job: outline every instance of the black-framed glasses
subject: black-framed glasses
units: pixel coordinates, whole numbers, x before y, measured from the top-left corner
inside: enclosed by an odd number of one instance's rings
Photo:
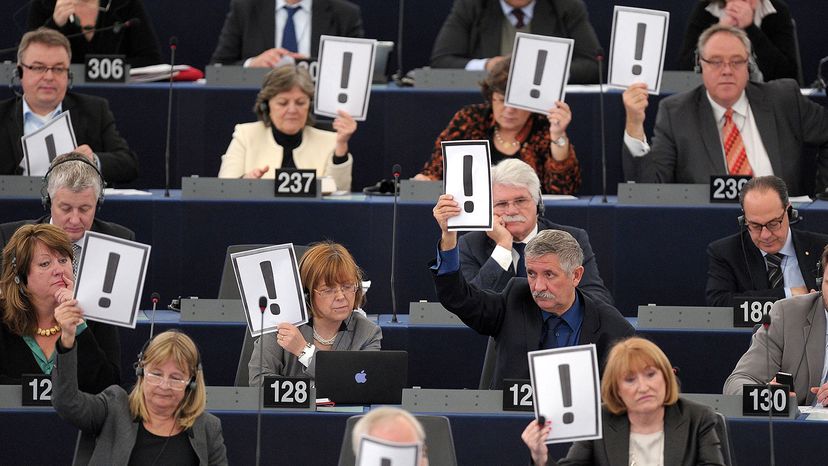
[[[748,61],[747,59],[742,59],[726,60],[716,59],[710,60],[702,58],[701,57],[701,61],[707,64],[713,69],[717,71],[722,70],[726,66],[734,70],[741,70],[747,65]]]
[[[782,215],[766,223],[762,224],[756,222],[746,221],[746,225],[749,231],[753,233],[761,233],[763,228],[767,228],[771,232],[775,232],[779,230],[782,226],[785,214],[785,211],[783,211]]]
[[[33,73],[37,75],[44,75],[50,71],[56,76],[66,76],[69,71],[69,67],[59,66],[48,66],[36,64],[37,65],[28,65],[21,63],[20,65]]]

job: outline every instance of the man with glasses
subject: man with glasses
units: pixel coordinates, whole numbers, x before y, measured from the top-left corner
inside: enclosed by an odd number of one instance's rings
[[[748,82],[749,71],[753,67],[751,43],[744,31],[730,26],[715,25],[702,32],[698,42],[698,68],[702,75],[703,85],[690,91],[665,98],[660,102],[652,144],[648,144],[644,130],[645,112],[649,100],[646,85],[639,83],[631,85],[623,94],[626,118],[622,161],[626,179],[648,183],[685,183],[710,184],[710,175],[776,175],[785,181],[791,193],[795,195],[812,194],[828,187],[828,111],[822,106],[803,96],[795,80],[783,79],[766,83]],[[802,173],[814,173],[814,166],[803,162],[802,151],[804,144],[818,147],[815,178],[804,179]]]
[[[706,299],[709,306],[732,306],[733,295],[783,298],[805,294],[819,287],[816,281],[820,275],[820,256],[828,241],[827,235],[791,229],[790,224],[798,221],[798,213],[791,207],[785,182],[775,176],[754,177],[740,191],[740,202],[744,213],[739,219],[741,232],[713,242],[708,246],[709,263]]]
[[[31,176],[43,176],[49,165],[30,170],[20,141],[23,135],[33,133],[47,124],[51,119],[65,111],[69,111],[78,147],[72,151],[84,155],[97,166],[106,182],[125,183],[137,178],[138,168],[136,156],[116,130],[114,118],[105,99],[67,92],[71,79],[69,68],[71,53],[69,41],[59,32],[44,27],[24,34],[18,49],[17,75],[23,92],[19,97],[0,102],[0,174],[6,175],[21,174]]]
[[[567,231],[576,239],[584,254],[583,265],[585,271],[578,288],[600,300],[612,305],[613,299],[600,277],[595,256],[585,230],[552,222],[542,216],[540,180],[534,170],[526,163],[517,159],[507,159],[492,167],[492,192],[494,211],[494,230],[486,232],[469,232],[459,238],[461,271],[468,282],[481,289],[501,292],[512,277],[527,277],[523,250],[526,244],[542,230],[551,229]]]

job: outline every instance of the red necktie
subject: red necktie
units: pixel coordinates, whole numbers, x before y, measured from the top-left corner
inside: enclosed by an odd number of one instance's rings
[[[725,121],[722,130],[723,146],[726,159],[728,174],[733,175],[743,175],[752,176],[753,172],[747,157],[742,137],[738,128],[733,121],[733,108],[728,108],[724,116]]]

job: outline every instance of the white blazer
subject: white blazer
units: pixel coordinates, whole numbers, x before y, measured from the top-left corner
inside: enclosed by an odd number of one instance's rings
[[[222,163],[218,174],[218,178],[240,178],[255,168],[269,166],[269,171],[262,176],[273,180],[275,174],[274,170],[282,166],[283,148],[276,143],[271,128],[265,126],[261,121],[236,125],[231,143],[222,158]],[[351,191],[353,159],[349,152],[347,162],[336,165],[332,162],[336,141],[336,133],[317,129],[306,125],[302,135],[302,142],[293,152],[293,157],[296,167],[302,169],[315,169],[318,176],[331,176],[335,181],[337,190]]]

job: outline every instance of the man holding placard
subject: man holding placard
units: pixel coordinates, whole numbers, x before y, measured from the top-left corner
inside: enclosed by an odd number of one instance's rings
[[[749,69],[753,68],[751,43],[744,31],[734,27],[715,25],[706,30],[698,40],[698,68],[702,73],[703,85],[693,90],[666,98],[660,102],[652,145],[648,144],[644,130],[645,111],[648,104],[647,85],[642,83],[632,84],[623,94],[626,118],[622,159],[626,179],[647,183],[685,183],[710,184],[710,175],[775,175],[783,179],[793,195],[813,194],[813,180],[804,179],[802,149],[805,144],[818,146],[816,189],[821,190],[828,185],[828,111],[822,106],[801,95],[797,81],[786,79],[765,83],[748,82]]]
[[[521,32],[574,39],[575,45],[569,82],[573,84],[594,83],[598,82],[598,65],[595,57],[599,44],[595,31],[590,23],[584,2],[580,0],[456,0],[435,41],[431,57],[431,66],[437,68],[464,68],[468,70],[489,70],[497,63],[510,55],[516,34]]]
[[[437,261],[432,270],[439,301],[451,312],[455,313],[469,326],[482,334],[493,336],[498,344],[496,366],[491,388],[500,389],[504,378],[529,378],[529,371],[526,353],[540,349],[564,347],[592,343],[596,343],[599,360],[603,360],[613,340],[634,334],[633,328],[615,308],[576,289],[584,274],[582,249],[569,233],[558,230],[546,230],[539,232],[525,247],[526,278],[512,278],[501,293],[481,291],[467,283],[460,271],[457,232],[448,229],[448,219],[460,214],[461,208],[451,195],[441,195],[433,212],[442,233]]]
[[[71,50],[69,42],[63,34],[51,29],[41,28],[24,34],[18,49],[18,58],[16,74],[23,92],[19,97],[0,102],[0,175],[21,174],[31,176],[42,176],[56,155],[71,150],[82,154],[97,166],[105,179],[110,182],[127,183],[138,176],[138,166],[136,156],[116,129],[113,115],[105,99],[67,92],[71,82],[70,60]],[[27,150],[25,157],[23,146],[20,142],[22,136],[34,134],[65,112],[69,112],[73,122],[71,130],[78,145],[60,150],[46,134],[42,147]]]

